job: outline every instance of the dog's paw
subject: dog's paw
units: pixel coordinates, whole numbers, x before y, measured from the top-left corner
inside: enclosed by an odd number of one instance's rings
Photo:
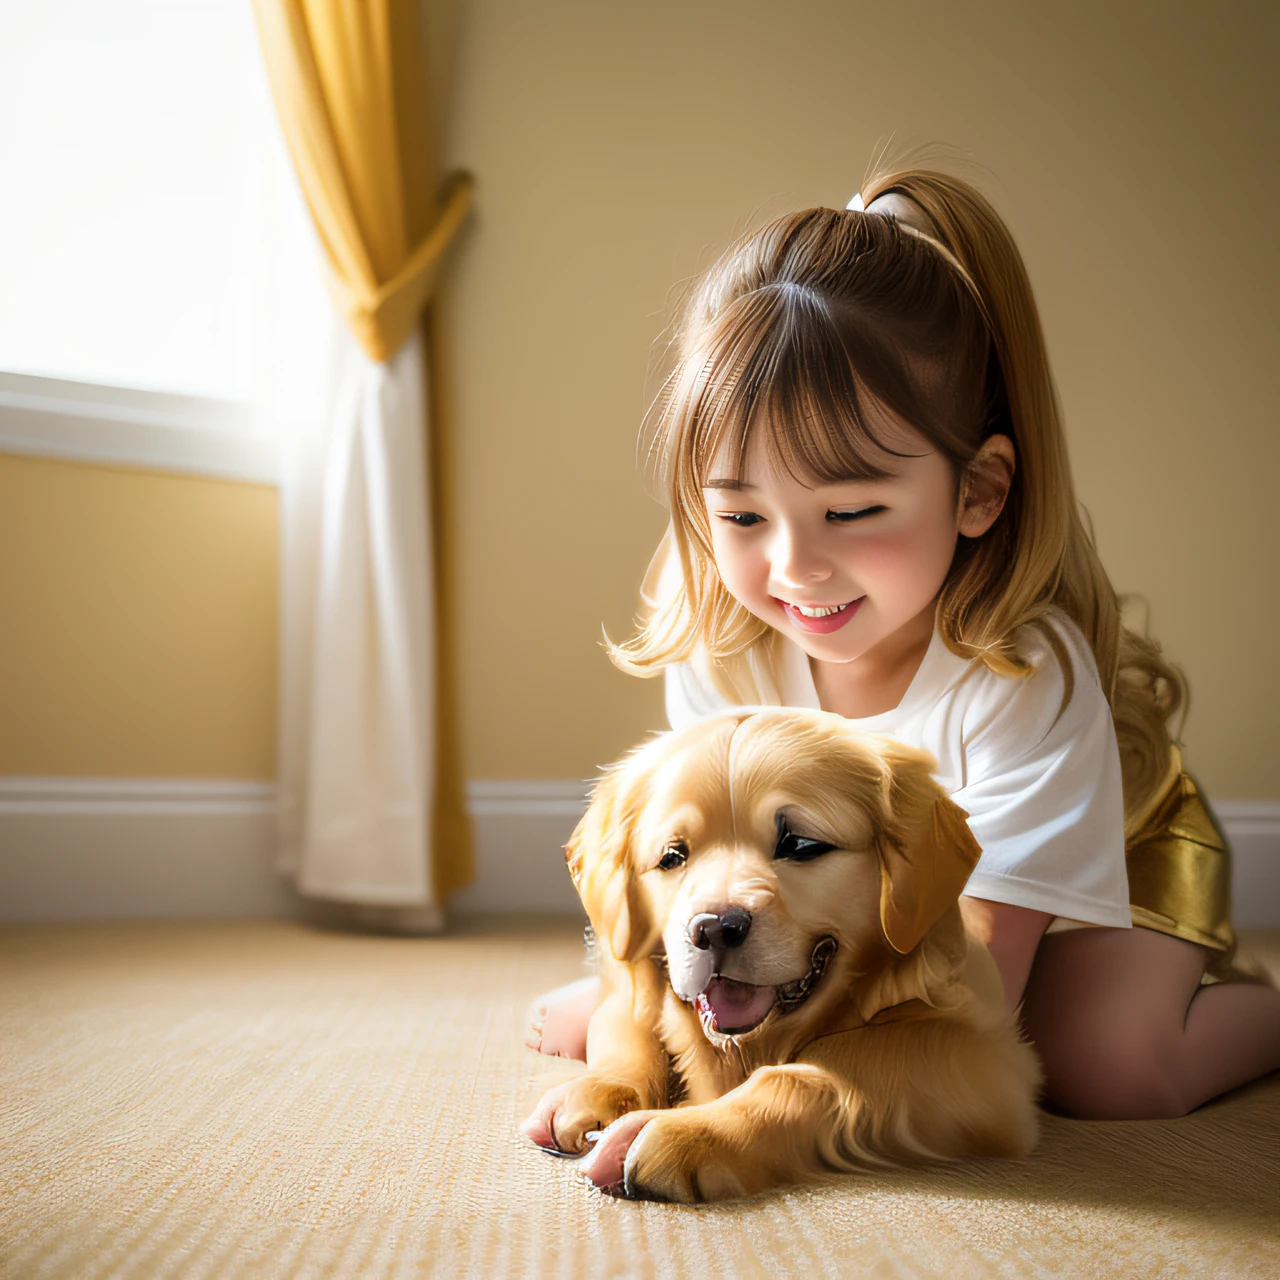
[[[632,1113],[607,1128],[600,1136],[595,1151],[581,1170],[601,1191],[626,1198],[691,1204],[740,1198],[749,1191],[734,1173],[729,1160],[691,1108],[669,1111]]]
[[[538,1145],[563,1154],[582,1155],[590,1149],[589,1135],[604,1129],[616,1119],[640,1108],[641,1100],[636,1088],[621,1080],[588,1073],[548,1091],[528,1120],[521,1126],[522,1132]]]

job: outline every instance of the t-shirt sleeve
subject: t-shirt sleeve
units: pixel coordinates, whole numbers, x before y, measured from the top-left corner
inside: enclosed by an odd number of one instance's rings
[[[1101,925],[1131,926],[1125,858],[1123,797],[1119,755],[1110,708],[1100,685],[1088,643],[1071,623],[1052,623],[1069,656],[1074,684],[1069,702],[1061,707],[1066,684],[1060,662],[1047,643],[1033,632],[1022,650],[1035,669],[1023,680],[983,672],[982,687],[965,714],[965,782],[952,796],[969,814],[969,825],[983,851],[965,894]]]

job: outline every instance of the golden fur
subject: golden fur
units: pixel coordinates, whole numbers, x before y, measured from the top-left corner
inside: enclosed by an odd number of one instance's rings
[[[570,1085],[555,1111],[552,1138],[564,1152],[587,1151],[587,1135],[631,1111],[660,1108],[626,1152],[624,1192],[631,1196],[688,1202],[733,1198],[858,1167],[974,1156],[1024,1156],[1036,1143],[1039,1067],[1003,1005],[1000,981],[989,953],[965,929],[957,899],[979,854],[962,813],[932,780],[928,755],[849,728],[841,717],[823,712],[767,709],[723,714],[647,743],[604,774],[567,848],[569,868],[600,942],[604,999],[588,1026],[588,1071]],[[777,998],[764,1020],[739,1034],[727,1033],[673,988],[704,981],[688,967],[713,963],[716,974],[750,985],[761,1003]],[[751,914],[738,942],[698,949],[690,939],[690,920],[724,920],[730,907]],[[784,855],[779,814],[787,830],[834,847],[806,860]],[[824,971],[813,967],[826,938],[837,945]],[[817,977],[795,1006],[796,980]]]

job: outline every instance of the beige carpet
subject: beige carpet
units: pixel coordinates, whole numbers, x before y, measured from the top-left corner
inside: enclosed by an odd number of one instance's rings
[[[446,939],[397,940],[258,923],[35,927],[0,933],[0,1274],[6,1277],[179,1276],[950,1276],[1280,1276],[1280,1079],[1272,1077],[1174,1123],[1081,1124],[1047,1116],[1042,1146],[1031,1160],[846,1179],[840,1186],[703,1209],[619,1202],[586,1191],[569,1162],[546,1157],[523,1143],[515,1128],[541,1090],[573,1069],[521,1047],[518,1019],[532,994],[581,974],[580,944],[572,923],[488,922]],[[1252,942],[1280,956],[1280,934]]]

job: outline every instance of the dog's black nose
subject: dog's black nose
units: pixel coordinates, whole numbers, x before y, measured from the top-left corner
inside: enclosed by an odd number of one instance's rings
[[[740,946],[745,939],[751,924],[752,916],[743,908],[734,905],[718,916],[708,913],[695,917],[690,928],[690,935],[693,945],[700,950],[711,948],[725,949]]]

